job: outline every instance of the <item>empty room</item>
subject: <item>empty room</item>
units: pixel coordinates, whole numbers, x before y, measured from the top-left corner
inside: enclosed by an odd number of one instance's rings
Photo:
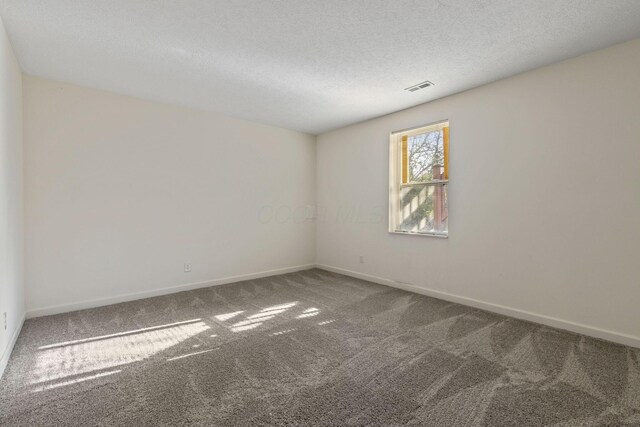
[[[182,0],[0,0],[0,426],[640,426],[640,0]]]

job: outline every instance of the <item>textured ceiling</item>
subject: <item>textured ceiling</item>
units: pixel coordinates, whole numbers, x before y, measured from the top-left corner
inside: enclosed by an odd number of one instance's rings
[[[416,105],[530,69],[640,36],[640,0],[428,0],[418,1],[396,0],[270,0],[98,0],[0,0],[0,12],[21,65],[26,73],[154,100],[200,108],[259,122],[317,134],[335,128]],[[402,89],[427,79],[436,85],[413,93]]]

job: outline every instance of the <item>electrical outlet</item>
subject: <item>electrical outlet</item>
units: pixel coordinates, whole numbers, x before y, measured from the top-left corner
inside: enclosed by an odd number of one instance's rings
[[[187,263],[185,264],[184,265],[184,270],[185,274],[186,272],[190,272],[192,271],[192,267],[191,264]]]
[[[3,320],[4,330],[8,329],[7,328],[7,312],[3,312]]]
[[[364,263],[364,258],[361,254],[359,257],[359,263],[362,264]]]

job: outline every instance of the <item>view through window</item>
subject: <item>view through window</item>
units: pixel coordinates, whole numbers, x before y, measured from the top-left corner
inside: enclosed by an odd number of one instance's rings
[[[390,217],[389,232],[443,236],[448,236],[448,193],[449,171],[449,122],[445,121],[439,123],[409,130],[391,133],[390,142]]]

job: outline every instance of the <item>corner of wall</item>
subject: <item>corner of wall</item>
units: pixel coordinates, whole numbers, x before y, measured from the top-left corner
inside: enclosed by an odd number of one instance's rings
[[[319,165],[318,160],[318,135],[314,135],[314,167],[315,167],[313,175],[314,182],[313,203],[313,219],[314,223],[313,246],[312,250],[313,262],[315,266],[318,262],[318,229],[319,217],[318,194],[319,187],[318,182]]]

